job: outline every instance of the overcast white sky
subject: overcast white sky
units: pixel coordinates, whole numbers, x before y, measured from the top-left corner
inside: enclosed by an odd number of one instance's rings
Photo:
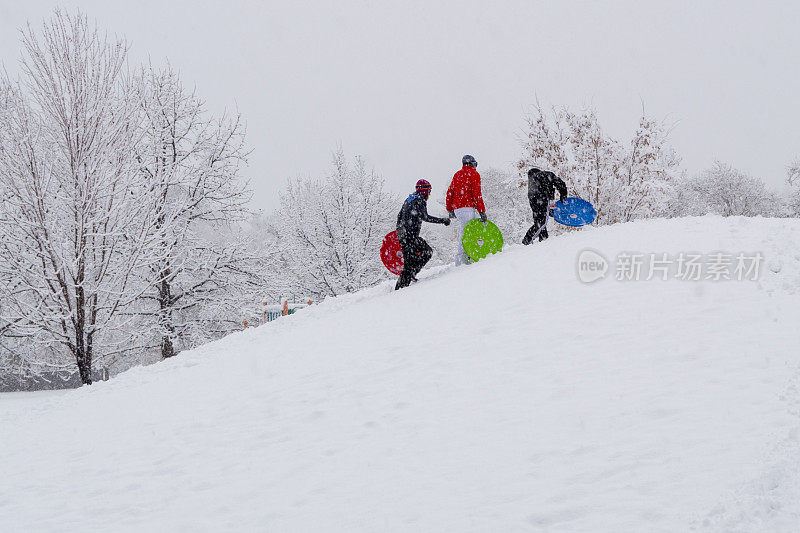
[[[156,63],[167,57],[215,111],[238,108],[248,123],[249,143],[254,150],[247,173],[256,191],[255,207],[270,209],[277,205],[277,196],[288,177],[324,174],[338,143],[350,154],[363,154],[396,192],[409,192],[418,178],[428,178],[439,191],[446,186],[465,152],[475,155],[481,167],[511,165],[519,156],[518,138],[524,113],[537,97],[543,104],[595,107],[607,132],[623,139],[632,134],[643,101],[649,114],[677,123],[670,138],[692,174],[720,158],[777,186],[784,181],[786,164],[800,155],[800,2],[535,2],[510,2],[244,1],[87,0],[83,1],[0,1],[0,58],[8,70],[15,73],[19,49],[17,29],[30,20],[37,24],[57,5],[84,11],[111,32],[128,37],[135,63],[149,55]]]

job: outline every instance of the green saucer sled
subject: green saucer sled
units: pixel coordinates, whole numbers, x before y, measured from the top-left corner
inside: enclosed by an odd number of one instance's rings
[[[498,227],[489,220],[485,224],[479,219],[474,219],[467,223],[464,229],[462,241],[464,249],[467,254],[473,261],[477,261],[487,256],[501,251],[504,243],[502,234]]]

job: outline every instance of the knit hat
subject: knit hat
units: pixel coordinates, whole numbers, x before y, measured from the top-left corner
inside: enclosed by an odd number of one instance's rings
[[[428,181],[424,179],[419,179],[416,184],[416,192],[420,193],[423,197],[427,198],[430,193],[431,189],[431,185]]]

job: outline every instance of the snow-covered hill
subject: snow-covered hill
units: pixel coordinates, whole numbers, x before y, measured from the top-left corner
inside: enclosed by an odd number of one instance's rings
[[[388,284],[333,300],[264,326],[247,330],[154,366],[132,370],[114,380],[66,393],[0,396],[0,528],[4,531],[614,531],[798,531],[800,520],[800,222],[785,220],[704,217],[586,229],[526,248],[515,246],[474,266],[429,270],[425,280],[398,293]],[[706,253],[763,253],[759,281],[691,281],[678,279],[627,281],[614,280],[628,253]],[[577,280],[576,258],[589,247],[611,261],[606,279],[588,285]]]

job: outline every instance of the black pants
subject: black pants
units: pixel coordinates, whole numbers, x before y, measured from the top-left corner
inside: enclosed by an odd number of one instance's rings
[[[425,240],[418,236],[407,236],[399,239],[403,256],[404,266],[396,285],[395,290],[406,287],[413,281],[416,280],[416,276],[432,256],[432,250]]]
[[[529,197],[529,200],[533,215],[533,224],[527,232],[522,242],[526,245],[529,245],[537,231],[546,223],[548,206],[548,200],[544,197],[534,196],[536,197]],[[540,242],[548,238],[547,228],[543,228],[538,236]]]

